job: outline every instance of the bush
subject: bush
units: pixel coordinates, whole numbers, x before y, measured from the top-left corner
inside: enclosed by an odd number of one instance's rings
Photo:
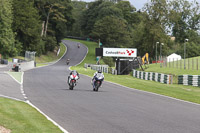
[[[108,65],[110,67],[114,67],[115,66],[115,62],[114,62],[112,57],[103,57],[103,59],[104,63]]]
[[[53,51],[54,49],[57,45],[56,38],[51,36],[49,37],[44,38],[45,44],[45,53],[49,51]]]

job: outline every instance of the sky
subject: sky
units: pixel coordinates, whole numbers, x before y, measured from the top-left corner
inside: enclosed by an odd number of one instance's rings
[[[143,7],[145,3],[152,1],[150,0],[129,0],[131,4],[132,5],[138,10],[142,8]],[[90,2],[95,0],[81,0],[83,1]],[[199,3],[200,3],[200,0],[195,0]],[[190,1],[194,1],[192,0],[187,0]]]

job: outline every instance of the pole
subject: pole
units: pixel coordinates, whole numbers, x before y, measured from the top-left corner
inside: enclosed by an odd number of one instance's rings
[[[162,60],[161,57],[161,53],[162,45],[160,45],[160,67],[162,67],[161,60]]]
[[[185,39],[184,48],[184,69],[186,69],[186,63],[185,65],[186,60],[185,62],[186,49],[186,42],[188,42],[188,39]]]
[[[184,44],[184,69],[186,69],[185,58],[186,46],[185,42]]]
[[[100,38],[99,40],[99,49],[100,47]]]
[[[159,44],[159,42],[156,42],[156,65],[157,63],[157,44]]]
[[[162,61],[161,63],[162,59],[162,45],[164,45],[164,43],[161,43],[160,48],[160,67],[162,67]]]

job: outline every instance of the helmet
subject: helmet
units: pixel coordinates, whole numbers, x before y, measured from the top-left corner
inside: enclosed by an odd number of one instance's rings
[[[102,73],[102,71],[100,70],[98,70],[98,73]]]
[[[72,70],[72,72],[78,72],[76,70]]]

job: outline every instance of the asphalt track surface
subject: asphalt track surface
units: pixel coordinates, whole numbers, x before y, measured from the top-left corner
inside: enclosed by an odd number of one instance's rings
[[[200,106],[198,105],[185,102],[153,94],[131,89],[114,84],[106,82],[103,83],[103,87],[97,92],[92,92],[91,78],[83,75],[82,74],[77,86],[73,90],[69,90],[67,83],[67,77],[69,73],[68,67],[66,64],[66,58],[71,58],[70,65],[75,65],[81,61],[85,57],[87,50],[83,44],[79,50],[77,47],[76,42],[65,41],[64,42],[68,49],[67,53],[60,61],[53,65],[37,69],[26,71],[24,75],[24,89],[29,101],[32,103],[52,119],[65,129],[71,133],[200,133]]]
[[[23,95],[21,94],[20,85],[20,84],[15,81],[9,74],[5,73],[5,72],[9,70],[9,69],[8,65],[0,65],[0,96],[2,97],[6,97],[19,100],[23,101],[25,100]]]

